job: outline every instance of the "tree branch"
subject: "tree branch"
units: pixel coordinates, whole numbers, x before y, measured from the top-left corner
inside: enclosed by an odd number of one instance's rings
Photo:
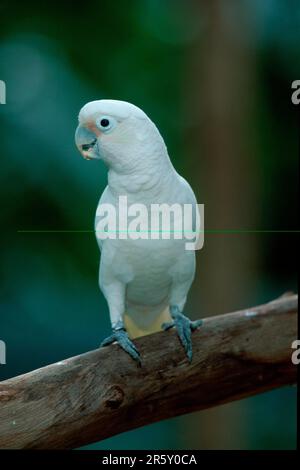
[[[202,327],[193,334],[194,357],[191,365],[187,361],[175,331],[161,332],[135,340],[142,357],[142,367],[138,367],[136,363],[116,345],[83,354],[0,383],[0,448],[73,448],[109,437],[119,433],[164,419],[211,407],[296,382],[296,366],[291,363],[291,344],[297,337],[297,295],[288,295],[258,307],[205,319]]]

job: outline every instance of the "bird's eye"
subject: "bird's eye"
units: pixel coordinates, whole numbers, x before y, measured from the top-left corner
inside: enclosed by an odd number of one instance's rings
[[[96,120],[96,124],[99,129],[104,132],[107,132],[113,129],[115,125],[115,121],[114,119],[110,117],[102,116],[102,117]]]
[[[102,118],[104,119],[101,119],[100,123],[103,128],[104,126],[104,128],[109,126],[110,125],[110,121],[106,118]]]

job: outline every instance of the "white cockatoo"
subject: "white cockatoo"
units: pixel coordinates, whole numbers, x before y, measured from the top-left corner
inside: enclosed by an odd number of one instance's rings
[[[102,342],[102,346],[116,342],[135,359],[140,362],[140,354],[133,342],[132,338],[175,326],[182,344],[190,361],[192,357],[191,332],[201,325],[201,320],[192,322],[182,313],[195,272],[195,251],[184,248],[186,240],[173,238],[147,238],[117,237],[97,238],[101,251],[99,285],[108,303],[113,334]],[[196,208],[196,199],[190,186],[175,170],[170,160],[164,141],[155,125],[142,110],[132,104],[116,100],[98,100],[87,103],[79,112],[79,123],[75,135],[76,145],[83,157],[92,160],[103,160],[108,168],[108,184],[100,198],[99,205],[110,204],[118,210],[121,196],[126,196],[128,205],[141,203],[148,209],[153,204],[189,204]],[[95,225],[97,231],[99,216],[97,210]]]

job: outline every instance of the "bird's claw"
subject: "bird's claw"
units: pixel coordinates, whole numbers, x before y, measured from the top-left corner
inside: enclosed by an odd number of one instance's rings
[[[103,340],[99,347],[102,347],[107,346],[115,342],[117,342],[121,348],[125,351],[135,360],[140,364],[141,362],[140,358],[140,354],[138,350],[134,344],[130,339],[125,329],[126,328],[119,328],[113,330],[113,334]]]
[[[176,327],[177,333],[187,355],[189,362],[193,361],[192,360],[192,347],[191,332],[195,330],[203,324],[202,320],[192,321],[182,313],[180,311],[177,307],[172,307],[170,308],[172,319],[173,317],[173,322],[163,323],[162,328],[166,331],[173,327]]]

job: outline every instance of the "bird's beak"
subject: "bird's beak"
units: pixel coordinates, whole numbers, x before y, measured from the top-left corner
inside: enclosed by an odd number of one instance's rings
[[[75,137],[75,142],[78,149],[81,154],[85,159],[89,160],[94,159],[98,159],[99,157],[97,138],[96,134],[91,130],[84,126],[80,125],[76,128]]]

